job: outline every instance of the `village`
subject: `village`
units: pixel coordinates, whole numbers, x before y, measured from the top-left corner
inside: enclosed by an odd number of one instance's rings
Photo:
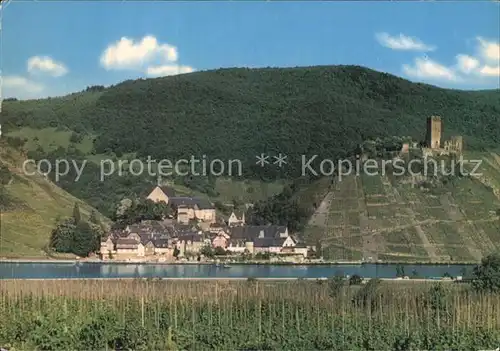
[[[307,259],[317,259],[310,254],[315,252],[316,247],[306,245],[295,236],[291,234],[286,226],[272,225],[257,226],[247,224],[245,217],[245,210],[234,209],[229,216],[222,218],[216,212],[215,206],[207,199],[197,197],[177,196],[174,187],[158,184],[145,199],[157,204],[162,203],[173,209],[173,215],[164,217],[160,220],[146,220],[139,223],[128,225],[123,229],[111,231],[101,239],[100,258],[104,261],[166,262],[212,261],[219,259],[242,261],[265,260],[299,263]],[[462,136],[454,136],[448,141],[442,141],[442,117],[432,116],[427,119],[427,128],[426,141],[423,148],[416,143],[403,142],[401,149],[397,152],[398,156],[407,153],[412,149],[420,149],[424,156],[455,154],[461,154],[463,147]]]
[[[129,225],[124,230],[113,230],[102,238],[100,248],[100,259],[105,261],[157,262],[188,261],[213,261],[214,257],[232,259],[269,259],[292,262],[299,262],[305,259],[311,249],[300,243],[298,239],[289,234],[288,227],[275,225],[255,226],[246,224],[244,211],[232,211],[230,215],[222,221],[217,219],[215,206],[206,199],[194,197],[177,197],[174,189],[169,186],[156,186],[146,198],[155,203],[163,202],[174,209],[174,215],[159,221],[143,221],[137,224]]]

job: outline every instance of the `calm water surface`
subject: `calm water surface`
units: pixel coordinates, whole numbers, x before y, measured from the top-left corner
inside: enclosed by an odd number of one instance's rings
[[[146,278],[151,277],[174,278],[246,278],[250,277],[263,278],[316,278],[331,277],[337,274],[350,275],[357,274],[366,278],[396,278],[397,264],[384,265],[369,264],[357,265],[245,265],[231,264],[229,268],[218,267],[214,265],[160,264],[148,264],[78,263],[5,263],[0,263],[0,279],[36,279],[73,278]],[[446,272],[452,276],[463,275],[464,271],[470,273],[474,266],[470,265],[403,265],[405,274],[412,277],[415,271],[419,278],[431,278],[442,277]]]

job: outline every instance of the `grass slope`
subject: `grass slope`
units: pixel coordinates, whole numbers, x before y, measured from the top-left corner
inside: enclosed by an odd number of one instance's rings
[[[57,219],[66,216],[71,216],[74,204],[78,201],[83,218],[89,218],[92,209],[89,205],[66,192],[40,175],[28,176],[21,171],[22,157],[17,151],[1,145],[0,152],[0,163],[8,166],[12,176],[11,182],[0,190],[4,195],[3,199],[7,202],[1,212],[0,225],[0,257],[41,257],[46,256],[45,248],[48,243],[51,231],[54,227]],[[101,216],[102,222],[109,223],[107,219]]]
[[[68,130],[62,130],[52,127],[37,129],[28,127],[24,127],[13,131],[8,136],[15,137],[26,138],[27,142],[25,146],[27,150],[35,150],[40,147],[47,152],[53,151],[59,147],[67,149],[71,144],[70,139],[72,132]],[[85,154],[90,154],[93,147],[93,139],[87,135],[81,142],[75,144],[78,150]]]

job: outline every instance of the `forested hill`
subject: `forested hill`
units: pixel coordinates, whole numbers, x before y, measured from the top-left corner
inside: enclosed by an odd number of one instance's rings
[[[255,165],[255,156],[263,152],[286,154],[291,161],[286,171],[295,174],[300,168],[300,154],[332,158],[340,157],[352,152],[358,143],[365,139],[395,135],[412,136],[421,140],[425,134],[425,118],[431,115],[441,115],[444,119],[445,134],[464,134],[468,149],[500,145],[500,91],[463,91],[443,89],[428,85],[415,83],[387,74],[356,66],[322,66],[304,68],[222,69],[154,79],[127,81],[106,89],[98,87],[64,97],[32,101],[5,101],[1,121],[9,129],[15,126],[48,127],[65,127],[74,131],[96,135],[94,152],[99,154],[112,151],[117,154],[135,152],[144,157],[177,159],[191,155],[244,160],[250,165]]]

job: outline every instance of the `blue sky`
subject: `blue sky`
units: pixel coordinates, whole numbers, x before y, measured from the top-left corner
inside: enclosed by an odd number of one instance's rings
[[[58,95],[80,90],[90,85],[108,85],[132,78],[161,76],[226,67],[280,67],[343,64],[356,64],[395,74],[411,80],[425,82],[439,86],[462,89],[500,88],[499,60],[500,2],[245,2],[95,2],[62,1],[17,2],[13,0],[3,11],[2,65],[4,97],[32,98]]]

